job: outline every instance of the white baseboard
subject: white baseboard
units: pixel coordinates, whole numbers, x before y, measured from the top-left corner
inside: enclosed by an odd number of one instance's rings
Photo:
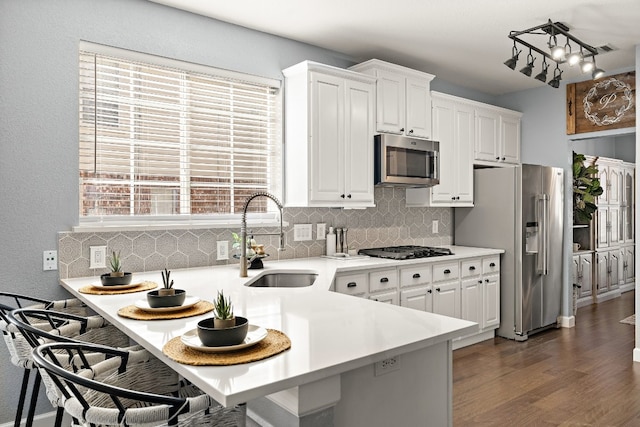
[[[597,303],[601,303],[608,300],[620,297],[621,293],[620,289],[615,289],[615,290],[600,294],[596,296],[596,301]]]
[[[34,416],[33,427],[50,427],[54,425],[55,421],[56,411],[50,412]],[[62,422],[62,426],[71,426],[71,419],[65,412]],[[1,424],[0,427],[13,427],[14,423],[13,421],[7,423]],[[21,426],[26,426],[26,417],[23,417],[21,424]]]
[[[460,338],[453,340],[452,349],[454,350],[474,344],[490,339],[495,338],[495,329],[491,329],[491,330],[480,333],[474,334],[470,336]]]
[[[568,328],[572,328],[575,327],[575,316],[558,316],[557,321],[558,327]]]

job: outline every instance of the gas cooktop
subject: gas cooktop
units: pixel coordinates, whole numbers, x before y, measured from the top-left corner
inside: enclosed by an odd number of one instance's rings
[[[378,248],[362,249],[358,251],[358,254],[367,255],[373,257],[402,260],[409,259],[430,257],[452,255],[451,249],[445,248],[422,246],[406,245],[404,246],[395,246]]]

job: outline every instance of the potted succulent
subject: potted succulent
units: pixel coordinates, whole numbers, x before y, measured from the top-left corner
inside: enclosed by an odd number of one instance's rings
[[[151,308],[164,308],[180,306],[183,304],[186,298],[186,291],[181,289],[173,289],[174,281],[170,276],[171,272],[165,268],[163,272],[161,272],[163,281],[163,288],[151,291],[147,293],[147,299],[148,303]]]
[[[214,301],[214,317],[205,319],[198,322],[198,335],[202,343],[206,346],[218,347],[236,345],[241,344],[245,339],[248,332],[248,319],[238,316],[234,316],[232,303],[230,297],[225,297],[223,291],[219,291]]]
[[[104,286],[129,285],[132,279],[132,273],[122,271],[122,266],[120,254],[120,251],[112,251],[112,253],[109,257],[109,267],[111,271],[102,275],[101,276],[101,281]]]

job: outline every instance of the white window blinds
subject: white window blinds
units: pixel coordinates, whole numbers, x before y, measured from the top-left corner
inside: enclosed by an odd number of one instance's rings
[[[281,100],[279,82],[215,69],[191,71],[187,62],[185,68],[147,63],[81,50],[79,62],[80,97],[79,102],[80,218],[187,217],[240,213],[246,197],[257,191],[281,192]],[[253,212],[264,212],[275,207],[264,200],[251,205]]]

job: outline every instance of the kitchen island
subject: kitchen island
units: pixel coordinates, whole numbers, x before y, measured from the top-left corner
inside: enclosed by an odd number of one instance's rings
[[[78,292],[79,288],[99,281],[98,277],[62,280],[63,286],[151,352],[225,406],[246,402],[258,417],[280,426],[301,424],[323,426],[387,426],[398,422],[403,425],[452,425],[452,340],[477,330],[477,323],[382,303],[329,291],[336,273],[396,265],[398,261],[367,258],[347,260],[312,258],[265,262],[264,270],[249,270],[249,278],[240,278],[238,266],[229,266],[173,270],[174,288],[184,289],[190,294],[211,302],[219,289],[232,298],[236,315],[247,317],[251,324],[283,331],[293,343],[288,351],[261,361],[233,366],[195,366],[178,364],[163,354],[162,349],[166,342],[195,328],[200,319],[211,317],[212,313],[182,319],[142,321],[119,317],[118,310],[146,297],[144,292],[118,295],[91,295]],[[291,271],[314,271],[318,276],[313,286],[298,288],[251,288],[243,285],[264,272]],[[160,272],[135,273],[134,281],[149,280],[161,284]],[[457,248],[456,253],[474,254],[496,253],[473,248]],[[268,405],[274,402],[285,411],[275,415]]]

